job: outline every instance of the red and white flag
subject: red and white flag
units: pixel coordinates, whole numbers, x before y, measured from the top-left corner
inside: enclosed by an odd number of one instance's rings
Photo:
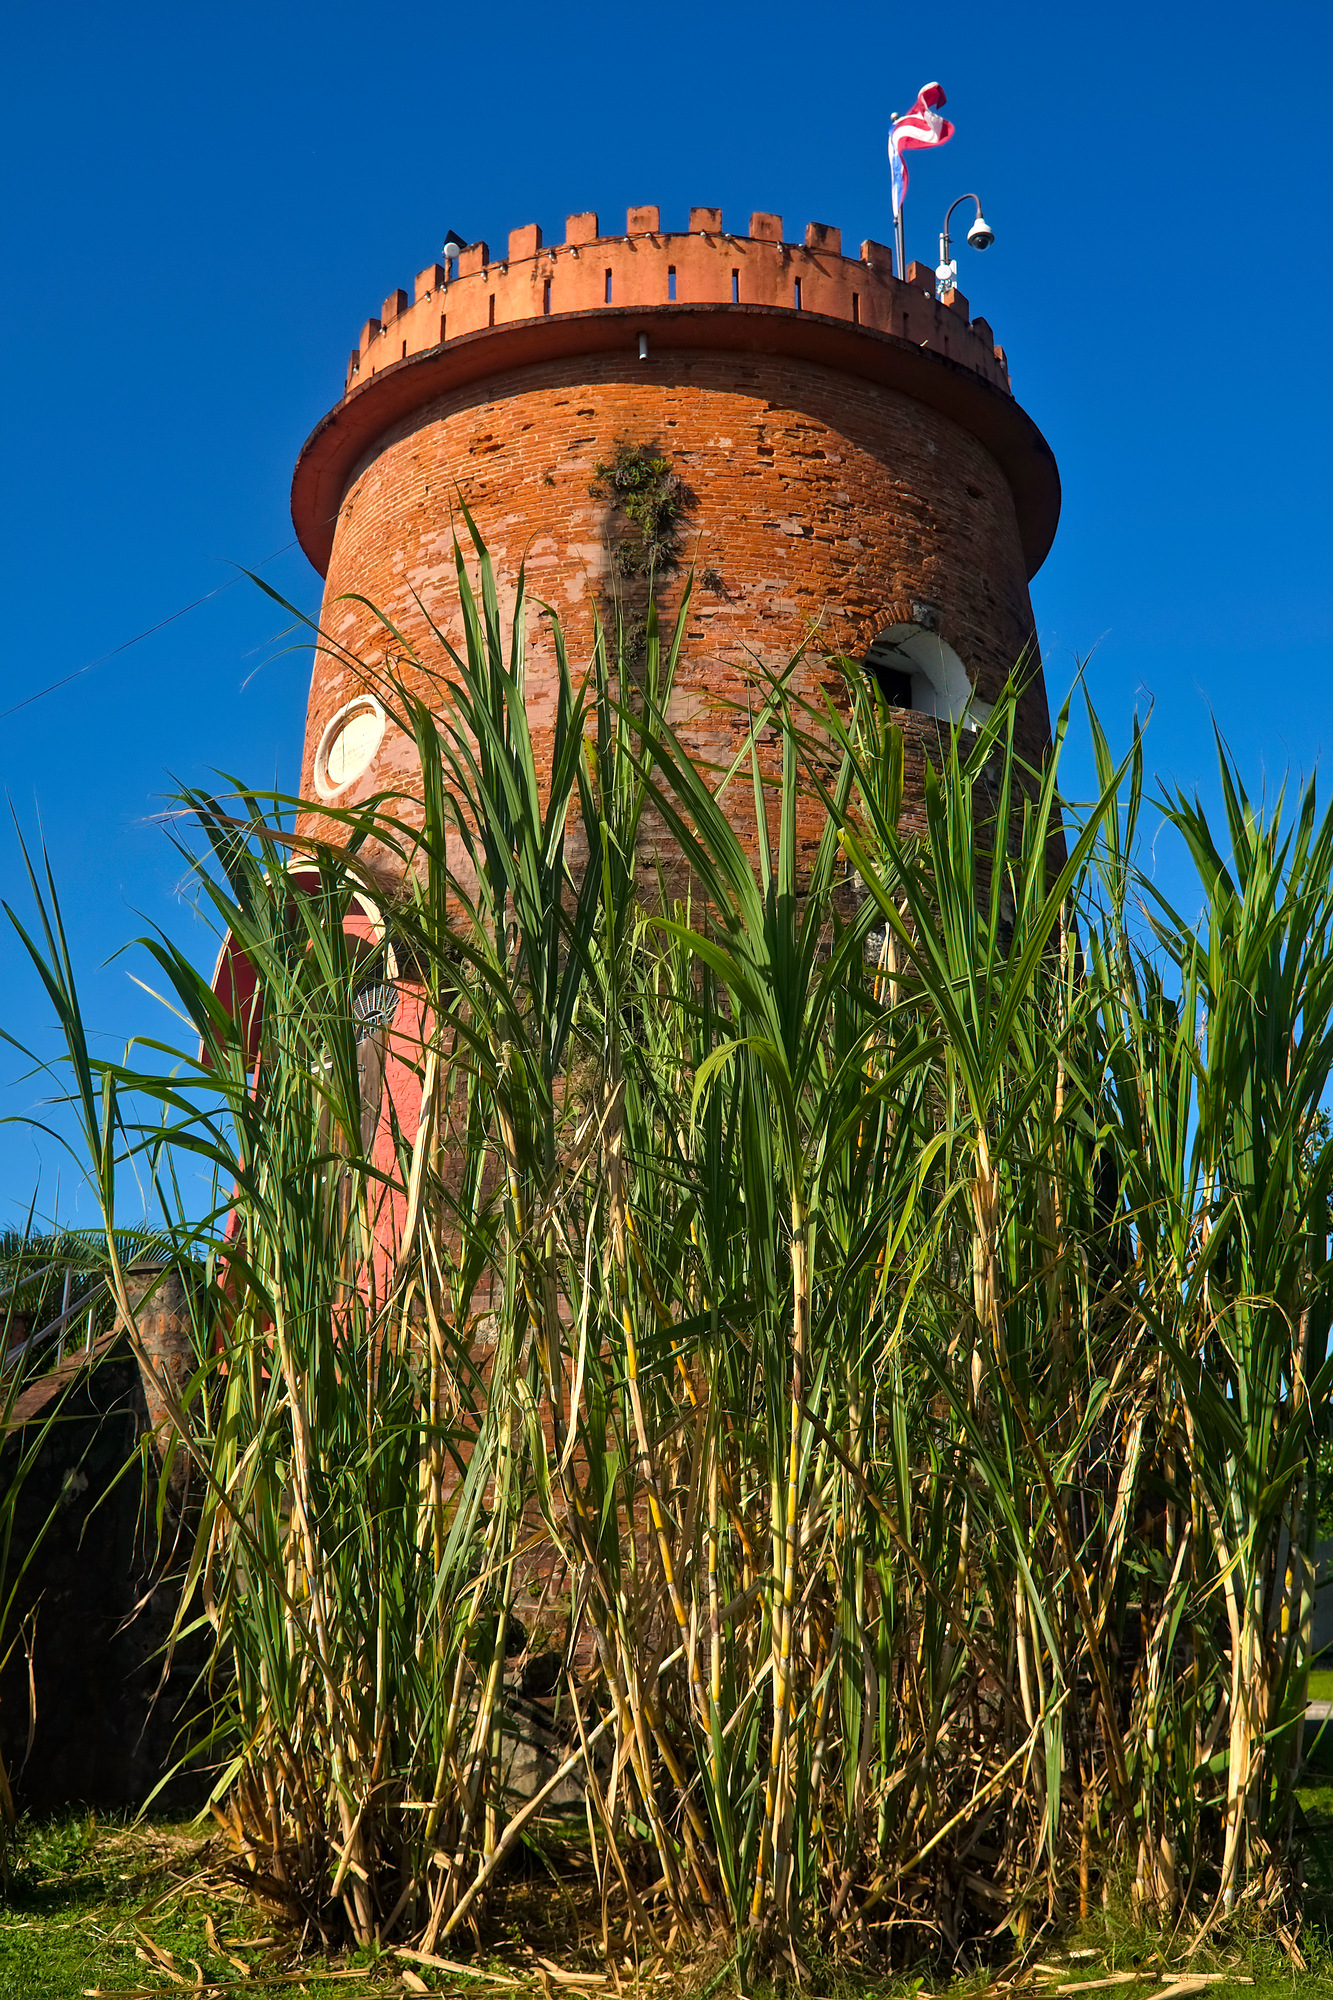
[[[934,147],[947,142],[954,134],[954,124],[940,114],[947,100],[944,90],[937,81],[922,88],[912,109],[893,121],[888,143],[892,177],[892,205],[895,222],[900,215],[908,184],[908,175],[903,155],[908,149]]]

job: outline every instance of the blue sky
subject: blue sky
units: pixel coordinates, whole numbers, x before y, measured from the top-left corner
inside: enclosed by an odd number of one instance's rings
[[[535,219],[558,241],[566,213],[595,207],[612,227],[630,203],[659,202],[667,226],[683,226],[689,205],[720,204],[733,225],[757,209],[840,225],[848,243],[890,235],[885,128],[928,78],[944,82],[958,137],[911,164],[908,253],[934,263],[940,214],[955,193],[978,188],[998,239],[985,259],[960,251],[960,282],[1008,351],[1016,391],[1055,447],[1066,495],[1060,536],[1032,591],[1054,700],[1090,652],[1089,684],[1115,741],[1151,700],[1150,769],[1213,796],[1213,714],[1256,790],[1313,767],[1327,747],[1325,690],[1333,657],[1329,535],[1328,263],[1324,249],[1333,17],[1325,5],[1066,5],[704,5],[354,9],[345,5],[53,7],[10,0],[0,122],[5,409],[3,709],[211,592],[207,602],[58,691],[0,720],[0,776],[26,835],[45,834],[102,1050],[162,1027],[119,948],[153,923],[212,951],[182,892],[182,870],[159,821],[174,781],[204,783],[219,768],[259,785],[296,782],[309,670],[270,603],[235,571],[248,564],[313,611],[318,582],[291,542],[288,481],[300,442],[337,396],[360,323],[436,254],[446,224],[502,245],[510,228]],[[20,1219],[40,1174],[39,1214],[93,1219],[54,1152],[11,1124],[0,1149],[0,1223]],[[7,1033],[49,1052],[51,1011],[7,928],[0,950]],[[12,1050],[0,1055],[0,1113],[21,1118],[43,1094]],[[2,826],[5,897],[26,910],[19,849]]]

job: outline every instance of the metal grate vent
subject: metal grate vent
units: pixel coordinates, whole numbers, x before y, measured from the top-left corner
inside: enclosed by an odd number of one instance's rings
[[[351,1013],[356,1026],[357,1040],[361,1041],[388,1026],[395,1016],[399,1002],[399,995],[396,987],[386,979],[378,978],[365,981],[355,989],[351,1003]]]

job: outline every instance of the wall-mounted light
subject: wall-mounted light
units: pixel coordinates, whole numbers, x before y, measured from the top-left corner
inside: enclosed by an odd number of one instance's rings
[[[468,244],[455,229],[449,229],[446,234],[441,253],[444,263],[447,281],[451,273],[451,266]]]

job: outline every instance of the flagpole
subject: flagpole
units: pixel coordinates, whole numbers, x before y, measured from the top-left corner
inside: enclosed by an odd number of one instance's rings
[[[901,169],[901,155],[895,155],[893,144],[893,130],[899,121],[899,114],[893,112],[890,119],[890,134],[889,147],[893,172],[893,202],[897,271],[898,278],[903,281],[906,275],[904,241],[904,226],[902,212],[902,203],[898,198],[897,174]]]
[[[902,157],[904,150],[932,147],[945,143],[954,133],[954,125],[940,115],[946,100],[945,93],[937,81],[922,87],[912,109],[904,114],[890,113],[889,150],[893,175],[893,197],[896,259],[899,279],[905,281],[907,273],[903,211],[907,177]],[[895,143],[900,126],[902,130],[901,142]]]

